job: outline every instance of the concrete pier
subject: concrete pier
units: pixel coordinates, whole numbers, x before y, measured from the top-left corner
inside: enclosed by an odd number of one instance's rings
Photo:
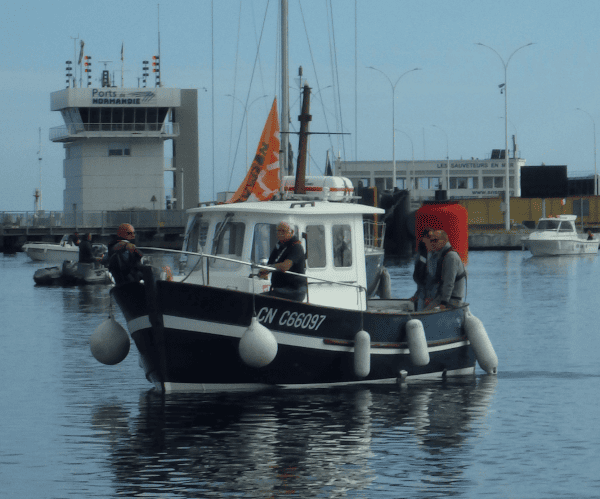
[[[483,228],[473,228],[469,227],[468,244],[469,250],[521,250],[523,246],[521,240],[529,235],[532,230],[525,228],[515,228],[508,231],[503,229]]]

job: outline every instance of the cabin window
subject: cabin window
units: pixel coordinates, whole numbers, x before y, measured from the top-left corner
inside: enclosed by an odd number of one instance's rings
[[[213,242],[212,254],[233,259],[241,260],[242,254],[245,230],[245,224],[238,222],[226,222],[218,224],[215,230],[215,238]],[[227,269],[231,270],[239,268],[241,264],[222,260],[210,259],[210,268]]]
[[[538,222],[537,230],[557,230],[559,225],[559,224],[558,220],[542,220]]]
[[[203,220],[200,218],[194,218],[190,223],[192,227],[188,227],[187,233],[189,234],[185,250],[193,252],[204,252],[205,250],[207,236],[209,224],[208,221]]]
[[[255,263],[261,263],[261,260],[268,260],[272,251],[278,242],[277,235],[277,224],[260,223],[255,225],[253,239],[251,254],[251,261]],[[294,235],[298,236],[298,227],[294,225]]]
[[[560,232],[574,232],[575,230],[571,222],[567,221],[563,221],[560,226],[559,231]]]
[[[322,268],[326,266],[325,235],[325,228],[321,225],[306,225],[307,241],[307,266],[310,268]]]
[[[333,259],[335,267],[348,267],[352,266],[352,246],[351,229],[349,225],[334,225],[332,229],[333,243]]]
[[[268,260],[271,252],[277,243],[276,231],[277,225],[275,224],[255,224],[254,233],[251,257],[251,261],[255,263],[259,263],[263,260]]]

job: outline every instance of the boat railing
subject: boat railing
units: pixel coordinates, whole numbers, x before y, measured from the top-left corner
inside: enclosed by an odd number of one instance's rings
[[[366,249],[382,249],[385,235],[385,223],[367,219],[363,221],[364,237],[364,244]]]
[[[217,255],[181,250],[177,250],[152,247],[138,247],[144,254],[145,258],[144,262],[154,267],[160,268],[168,274],[177,268],[179,275],[185,274],[181,281],[184,282],[192,272],[197,271],[201,272],[203,284],[210,285],[210,265],[203,265],[199,270],[198,265],[203,259],[207,261],[211,259],[239,264],[250,267],[251,272],[248,277],[255,277],[252,271],[261,269],[270,270],[276,270],[270,266]],[[295,275],[301,277],[306,278],[308,284],[331,284],[355,288],[360,299],[364,291],[365,300],[367,289],[363,286],[354,282],[344,281],[336,281],[315,276],[287,271],[286,274]],[[198,258],[197,262],[187,262],[189,256]],[[161,258],[165,254],[171,256],[168,258]],[[178,254],[180,259],[175,259]]]

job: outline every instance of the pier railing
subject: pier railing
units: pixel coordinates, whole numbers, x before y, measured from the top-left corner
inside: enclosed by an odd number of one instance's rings
[[[110,229],[118,226],[122,223],[130,223],[137,229],[164,229],[185,227],[186,221],[186,210],[126,210],[122,211],[79,211],[75,212],[47,211],[26,212],[8,211],[0,212],[0,231],[4,232],[19,229],[27,234],[31,229],[49,229],[50,233],[62,233],[81,228],[92,229]]]

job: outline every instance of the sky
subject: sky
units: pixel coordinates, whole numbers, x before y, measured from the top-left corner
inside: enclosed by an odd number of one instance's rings
[[[417,160],[489,158],[492,150],[505,148],[505,95],[500,92],[506,70],[509,147],[515,134],[519,152],[528,165],[567,165],[569,176],[590,175],[595,171],[595,123],[600,124],[600,2],[590,0],[289,0],[290,130],[298,130],[299,96],[297,77],[299,65],[313,93],[311,131],[345,134],[311,136],[309,174],[323,174],[327,152],[345,160],[393,160],[393,129],[395,128],[395,160]],[[60,113],[50,111],[50,93],[65,88],[65,61],[78,57],[80,40],[85,42],[85,55],[92,55],[93,86],[98,86],[103,60],[120,86],[122,46],[124,54],[124,87],[137,87],[143,63],[157,53],[160,42],[162,84],[166,87],[199,89],[200,201],[215,200],[215,192],[236,190],[254,153],[274,97],[279,96],[278,0],[137,0],[89,2],[67,0],[0,2],[0,39],[3,57],[0,66],[1,151],[0,158],[0,211],[31,211],[34,207],[34,190],[42,186],[42,209],[62,211],[64,150],[61,144],[49,141],[50,128],[64,125]],[[291,143],[297,151],[297,136],[291,135]],[[247,142],[244,113],[248,115]]]

